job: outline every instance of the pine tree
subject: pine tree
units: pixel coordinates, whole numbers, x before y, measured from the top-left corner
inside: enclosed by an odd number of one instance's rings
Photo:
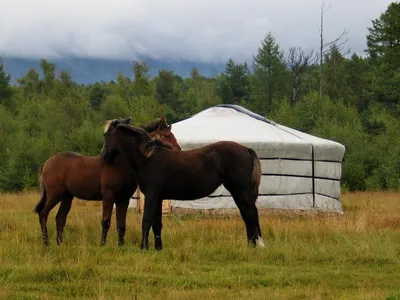
[[[26,98],[30,99],[38,97],[41,93],[41,84],[40,77],[38,73],[34,68],[30,68],[26,75],[20,78],[17,78],[17,81],[20,85],[22,87],[23,93]]]
[[[217,93],[221,98],[223,103],[232,104],[243,104],[249,101],[250,93],[250,71],[246,62],[242,64],[237,64],[231,59],[229,59],[226,65],[225,72],[218,77],[216,82],[217,86]]]
[[[274,98],[281,100],[284,96],[288,89],[286,78],[287,74],[283,52],[275,41],[275,39],[270,31],[265,38],[258,49],[257,53],[253,58],[253,66],[254,72],[252,88],[253,93],[252,94],[253,98],[252,101],[258,110],[264,113],[268,111],[272,104]]]
[[[249,81],[250,71],[246,62],[242,64],[235,64],[233,60],[229,59],[227,63],[225,73],[228,80],[229,85],[232,91],[232,98],[233,96],[232,102],[238,104],[249,101],[250,89],[250,83]]]
[[[175,111],[179,111],[181,106],[180,91],[179,85],[172,71],[168,70],[160,70],[157,80],[156,87],[156,92],[155,96],[159,104],[165,104]]]
[[[325,76],[324,75],[325,85],[325,93],[329,96],[331,100],[335,101],[342,100],[349,96],[348,90],[347,79],[347,74],[345,68],[345,59],[337,46],[334,44],[330,47],[330,51],[325,55],[325,63],[323,67]]]
[[[361,57],[354,53],[351,57],[351,59],[346,61],[346,66],[347,82],[346,84],[352,92],[354,97],[353,105],[355,104],[361,113],[368,105],[368,98],[367,91],[369,84],[367,73],[369,68],[368,61],[367,59]]]
[[[154,94],[150,81],[149,67],[146,62],[141,62],[135,61],[134,60],[132,69],[134,74],[134,80],[133,87],[134,95],[135,97],[142,96],[153,96]]]
[[[4,68],[3,62],[1,56],[0,58],[0,103],[4,104],[8,102],[6,101],[9,101],[11,97],[13,92],[11,87],[10,84],[11,77],[10,75],[5,73]]]
[[[43,78],[41,81],[42,94],[45,95],[50,95],[50,93],[54,90],[56,82],[56,65],[44,59],[41,59],[40,64],[43,74]]]
[[[400,64],[400,2],[393,2],[388,7],[386,11],[378,18],[372,21],[372,27],[368,28],[369,33],[367,36],[367,44],[368,48],[366,51],[372,59],[383,58],[384,61],[396,69]]]
[[[367,36],[367,43],[368,49],[366,50],[373,63],[374,69],[371,75],[372,91],[376,101],[382,102],[392,109],[400,113],[400,25],[400,3],[394,2],[389,5],[387,9],[378,19],[372,20],[372,27],[368,28],[369,32]]]

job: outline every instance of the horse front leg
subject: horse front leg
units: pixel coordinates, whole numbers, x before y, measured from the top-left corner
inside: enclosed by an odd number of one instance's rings
[[[156,218],[154,223],[152,227],[154,236],[154,245],[155,249],[159,251],[163,249],[162,244],[161,232],[162,228],[162,200],[159,200],[157,203],[156,214]]]
[[[148,240],[150,229],[153,225],[155,222],[157,215],[157,200],[158,198],[152,195],[145,195],[144,212],[142,220],[142,240],[140,246],[141,249],[148,249]]]
[[[128,198],[123,200],[122,202],[116,203],[116,221],[117,225],[118,241],[118,246],[122,246],[124,243],[124,239],[126,228],[126,221],[127,211],[129,204],[130,197]]]
[[[101,239],[100,246],[104,246],[106,242],[108,232],[110,227],[111,221],[112,212],[114,203],[114,198],[112,192],[108,192],[103,194],[102,209],[102,219],[101,223],[102,229]]]

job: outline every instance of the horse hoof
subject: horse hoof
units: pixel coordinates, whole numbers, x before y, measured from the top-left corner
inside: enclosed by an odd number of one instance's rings
[[[162,242],[160,241],[156,241],[154,246],[155,250],[159,251],[163,250]]]
[[[266,247],[264,241],[262,237],[258,237],[256,240],[256,246],[259,248],[264,248]]]

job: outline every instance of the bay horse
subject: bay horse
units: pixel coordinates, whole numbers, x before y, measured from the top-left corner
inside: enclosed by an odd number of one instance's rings
[[[41,167],[39,177],[41,197],[34,210],[38,215],[44,244],[49,245],[47,226],[48,213],[61,201],[56,217],[57,245],[61,245],[63,238],[63,231],[70,208],[74,197],[89,201],[101,201],[105,199],[112,199],[112,203],[116,205],[116,217],[118,237],[118,245],[124,245],[126,217],[129,200],[138,187],[133,173],[122,155],[117,155],[112,163],[104,163],[99,156],[86,156],[73,152],[60,152],[47,159]],[[181,149],[175,137],[171,131],[171,125],[167,124],[166,118],[163,117],[141,128],[157,139],[162,139],[169,148]],[[128,125],[132,121],[131,117],[124,119],[116,119],[106,122],[104,130],[110,130],[120,124]],[[105,245],[106,237],[111,221],[111,217],[102,218],[102,224],[103,230],[100,244]]]
[[[259,223],[258,210],[255,204],[258,194],[261,177],[261,165],[258,157],[254,150],[232,141],[221,141],[199,148],[186,151],[179,151],[163,147],[144,130],[140,128],[121,123],[106,132],[104,146],[100,154],[102,160],[106,162],[112,161],[118,153],[122,153],[135,174],[138,183],[142,192],[145,196],[144,213],[142,221],[142,237],[140,249],[148,249],[148,242],[149,232],[152,227],[154,238],[154,246],[156,250],[162,250],[161,230],[162,226],[162,199],[187,200],[192,200],[204,197],[212,193],[221,183],[230,192],[240,212],[246,227],[248,245],[265,247]]]

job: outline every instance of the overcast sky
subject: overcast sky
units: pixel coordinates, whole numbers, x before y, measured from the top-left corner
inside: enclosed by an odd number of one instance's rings
[[[250,60],[266,34],[271,30],[278,44],[286,51],[289,46],[318,47],[320,10],[321,0],[143,0],[0,0],[0,55],[52,58],[56,56],[73,55],[84,57],[134,59],[136,55],[162,59],[179,59],[212,62],[224,62],[231,57],[237,61]],[[345,27],[349,30],[346,48],[361,55],[366,46],[365,38],[372,19],[378,18],[392,1],[386,0],[326,0],[326,7],[332,6],[325,15],[325,39],[329,40],[338,37]]]

